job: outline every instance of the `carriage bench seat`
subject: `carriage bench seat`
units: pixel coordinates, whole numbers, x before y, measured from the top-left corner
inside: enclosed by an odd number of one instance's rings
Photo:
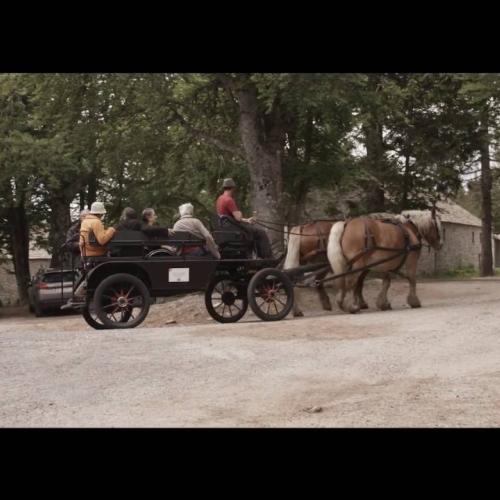
[[[223,248],[227,246],[236,247],[247,247],[251,245],[252,241],[250,237],[246,232],[241,231],[219,230],[215,230],[213,234],[214,239],[218,246]]]
[[[151,250],[161,248],[162,245],[166,245],[180,249],[184,247],[203,246],[206,240],[197,238],[190,233],[184,232],[169,232],[166,228],[164,233],[153,237],[149,236],[141,231],[124,230],[116,232],[114,236],[107,245],[108,253],[109,256],[142,256]],[[89,242],[96,245],[95,237],[92,233]]]

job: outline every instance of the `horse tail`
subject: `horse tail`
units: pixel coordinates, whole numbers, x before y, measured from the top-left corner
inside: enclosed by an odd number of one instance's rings
[[[346,271],[347,267],[347,261],[344,255],[341,245],[341,241],[344,231],[346,223],[345,221],[341,221],[334,224],[330,232],[327,248],[327,254],[330,265],[334,274],[340,274]]]
[[[300,242],[301,237],[298,233],[301,227],[297,226],[298,227],[293,227],[290,231],[287,247],[287,252],[286,257],[283,268],[285,269],[289,269],[300,266]]]

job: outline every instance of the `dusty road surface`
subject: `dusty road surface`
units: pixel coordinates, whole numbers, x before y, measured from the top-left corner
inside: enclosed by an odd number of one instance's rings
[[[404,427],[499,426],[500,418],[500,281],[458,281],[419,283],[419,294],[425,307],[413,310],[405,306],[406,284],[397,281],[391,290],[393,311],[379,312],[372,308],[357,315],[320,312],[314,304],[307,317],[266,324],[250,316],[238,324],[220,325],[207,318],[202,298],[196,295],[154,306],[145,325],[134,330],[93,331],[77,315],[46,318],[0,317],[0,427],[227,427],[284,426],[303,427]],[[368,282],[366,297],[372,306],[379,282]],[[312,307],[312,294],[307,300]]]

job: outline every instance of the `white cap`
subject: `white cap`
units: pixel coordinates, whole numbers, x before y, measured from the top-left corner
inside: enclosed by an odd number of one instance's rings
[[[191,215],[193,214],[193,210],[194,208],[192,204],[190,203],[186,203],[180,206],[179,205],[179,210],[180,216]]]
[[[105,208],[103,203],[97,201],[91,204],[90,214],[97,214],[97,215],[101,214],[105,214],[106,212]]]

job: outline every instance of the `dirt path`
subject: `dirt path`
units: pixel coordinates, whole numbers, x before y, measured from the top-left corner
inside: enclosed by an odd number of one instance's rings
[[[500,281],[422,282],[419,293],[425,307],[411,311],[405,304],[406,284],[396,282],[390,292],[394,311],[380,312],[371,309],[358,315],[326,314],[314,307],[305,318],[266,323],[251,318],[237,324],[221,325],[209,320],[199,295],[155,306],[144,327],[133,330],[96,332],[85,325],[78,315],[49,318],[0,318],[0,426],[83,426],[121,427],[126,426],[302,426],[400,426],[496,426],[500,424]],[[372,306],[379,284],[372,281],[367,288],[367,300]],[[174,319],[178,325],[163,326]],[[313,304],[311,295],[305,302]]]

